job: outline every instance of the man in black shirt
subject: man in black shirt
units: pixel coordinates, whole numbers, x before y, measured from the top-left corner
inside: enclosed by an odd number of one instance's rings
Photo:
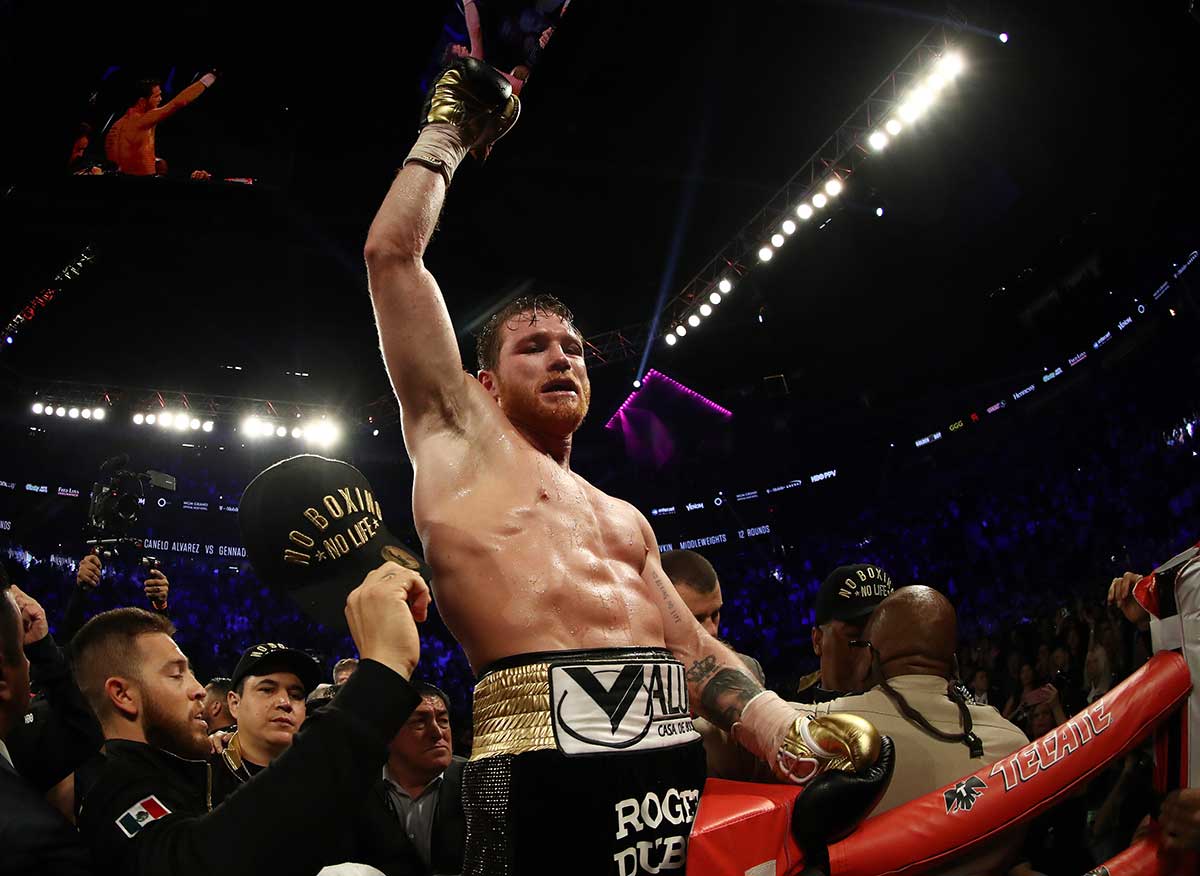
[[[893,592],[892,579],[885,570],[870,564],[839,566],[823,582],[818,594],[815,610],[815,624],[812,629],[813,651],[820,660],[820,669],[800,680],[796,701],[808,704],[832,701],[854,690],[854,652],[848,643],[859,638],[863,628],[875,607]]]
[[[248,648],[240,659],[232,677],[228,703],[238,728],[220,755],[214,755],[213,805],[217,805],[230,793],[277,758],[290,747],[306,716],[306,696],[317,684],[320,674],[319,664],[309,655],[277,643],[265,643]]]
[[[197,876],[211,872],[311,876],[325,865],[340,862],[337,834],[327,828],[358,808],[383,769],[387,744],[421,699],[407,682],[418,660],[419,642],[414,620],[425,620],[429,591],[419,575],[391,562],[371,572],[346,601],[346,618],[362,659],[359,669],[333,702],[316,714],[286,753],[215,807],[213,801],[208,736],[200,705],[204,692],[171,636],[172,627],[162,616],[136,609],[119,609],[96,616],[77,634],[75,667],[81,686],[104,728],[106,760],[79,813],[79,829],[91,848],[97,874]]]

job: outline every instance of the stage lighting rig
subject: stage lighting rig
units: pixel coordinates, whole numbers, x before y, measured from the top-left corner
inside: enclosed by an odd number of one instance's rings
[[[812,220],[818,211],[832,207],[832,200],[848,190],[851,176],[859,162],[888,148],[909,126],[923,118],[966,67],[963,54],[954,44],[966,22],[948,22],[935,25],[772,199],[685,286],[655,319],[669,328],[661,336],[666,346],[678,346],[685,333],[679,331],[685,324],[694,327],[702,304],[717,302],[709,297],[714,290],[727,295],[732,285],[731,276],[740,276],[771,260],[798,230],[798,224]],[[616,361],[628,351],[616,349],[617,355],[609,355],[613,346],[603,336],[591,338],[592,349],[603,352],[602,364]]]

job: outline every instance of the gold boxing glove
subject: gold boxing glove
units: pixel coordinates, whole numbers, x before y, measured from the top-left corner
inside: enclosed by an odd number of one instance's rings
[[[818,775],[831,769],[849,772],[859,772],[874,765],[880,756],[881,736],[869,722],[853,714],[839,713],[817,715],[799,711],[772,692],[764,691],[755,697],[744,707],[740,721],[733,725],[733,737],[742,745],[771,767],[776,777],[785,782],[805,784]]]
[[[775,774],[797,784],[804,784],[821,773],[830,770],[837,770],[856,773],[875,764],[880,754],[881,737],[873,725],[856,715],[845,713],[834,713],[826,715],[800,715],[793,720],[792,725],[780,744],[774,767]]]
[[[516,123],[520,110],[520,104],[509,83],[498,71],[479,60],[469,57],[455,60],[439,75],[427,95],[421,114],[421,134],[404,163],[416,162],[442,173],[448,186],[459,163],[468,151],[480,160],[485,159],[494,144]]]

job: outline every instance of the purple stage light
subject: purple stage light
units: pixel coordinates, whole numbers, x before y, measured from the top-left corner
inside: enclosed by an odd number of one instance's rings
[[[667,385],[679,393],[684,394],[701,403],[712,411],[726,418],[734,416],[731,411],[655,369],[649,369],[643,377],[639,388],[635,389],[624,401],[606,424],[605,429],[615,429],[618,420],[638,396],[654,381]]]

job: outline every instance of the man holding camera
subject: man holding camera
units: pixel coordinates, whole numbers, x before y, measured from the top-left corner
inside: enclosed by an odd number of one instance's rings
[[[82,558],[77,566],[76,585],[66,608],[59,638],[65,643],[69,643],[84,623],[84,617],[87,601],[102,581],[103,567],[99,554],[93,552]],[[169,581],[156,564],[148,567],[143,582],[143,591],[153,611],[166,616],[168,611]]]

